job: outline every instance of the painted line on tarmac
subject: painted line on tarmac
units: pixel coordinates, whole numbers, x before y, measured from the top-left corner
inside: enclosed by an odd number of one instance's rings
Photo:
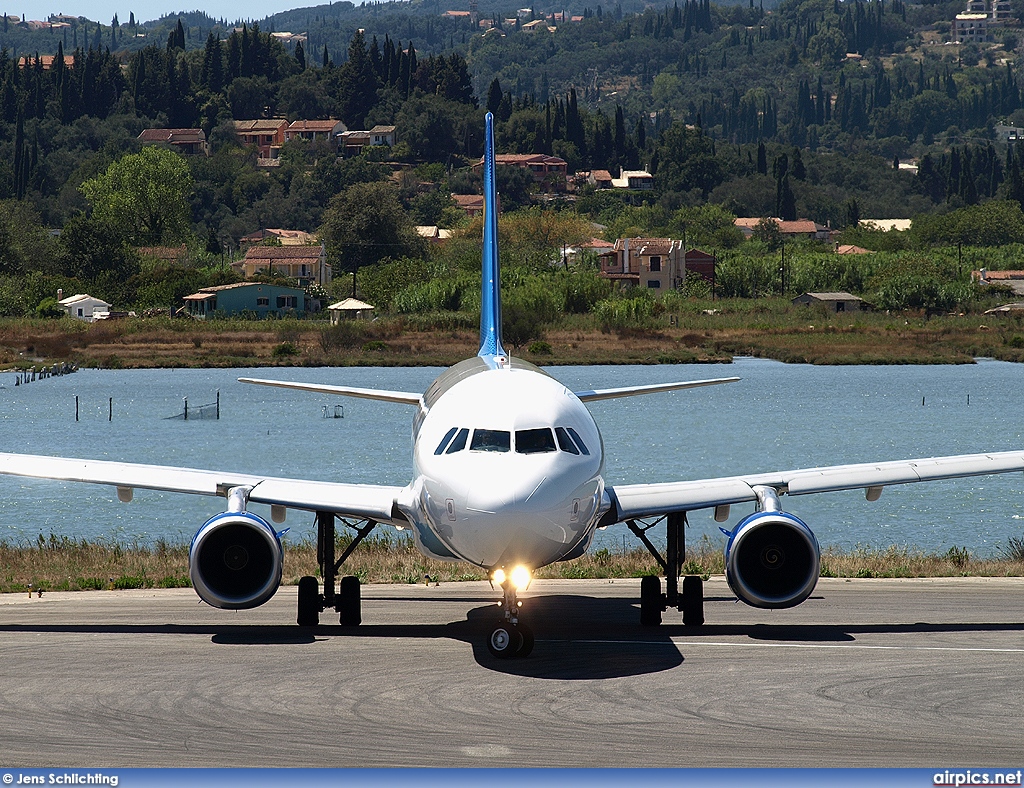
[[[1024,648],[961,647],[943,646],[903,646],[859,644],[847,645],[834,644],[742,642],[704,641],[670,638],[669,642],[677,646],[747,647],[752,648],[826,649],[837,650],[868,650],[970,652],[1005,653],[1024,653]],[[665,641],[594,640],[572,641],[583,644],[618,645],[664,645]],[[563,641],[547,641],[554,643]]]

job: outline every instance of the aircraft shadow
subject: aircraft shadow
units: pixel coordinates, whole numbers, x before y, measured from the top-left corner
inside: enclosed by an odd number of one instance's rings
[[[662,627],[640,627],[634,598],[597,598],[567,594],[534,597],[526,601],[525,618],[534,633],[537,645],[529,659],[495,659],[486,648],[486,637],[499,618],[499,608],[492,603],[471,608],[463,620],[434,624],[373,624],[371,620],[356,628],[327,623],[306,630],[292,625],[185,624],[0,624],[0,633],[137,634],[204,635],[221,646],[256,645],[304,645],[336,637],[450,639],[468,643],[479,666],[501,673],[541,679],[581,680],[625,677],[669,670],[683,664],[686,638],[740,637],[769,642],[850,642],[866,634],[942,634],[999,632],[1024,634],[1024,623],[782,624],[707,624],[698,628],[683,627],[676,611],[666,611]]]

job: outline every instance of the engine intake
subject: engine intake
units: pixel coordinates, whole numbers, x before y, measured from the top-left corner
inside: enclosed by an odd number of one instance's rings
[[[742,520],[730,534],[725,550],[726,577],[731,589],[740,599],[754,607],[767,608],[786,608],[798,605],[810,595],[816,584],[820,571],[820,551],[816,538],[808,526],[797,517],[783,511],[756,512]]]
[[[194,588],[201,599],[214,607],[226,609],[246,609],[256,607],[268,601],[280,585],[283,568],[283,549],[277,534],[266,521],[251,512],[226,512],[209,519],[193,538],[190,549],[190,576]]]

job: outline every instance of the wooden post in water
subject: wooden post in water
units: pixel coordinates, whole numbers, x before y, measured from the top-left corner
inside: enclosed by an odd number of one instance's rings
[[[216,419],[219,420],[220,412],[220,394],[219,389],[216,392]]]
[[[77,394],[75,397],[75,417],[77,423],[79,420],[79,398]]]
[[[108,422],[113,420],[112,419],[112,398],[111,396],[108,400]]]
[[[188,401],[187,397],[183,397],[184,403],[184,415],[183,417],[187,422],[188,418]]]

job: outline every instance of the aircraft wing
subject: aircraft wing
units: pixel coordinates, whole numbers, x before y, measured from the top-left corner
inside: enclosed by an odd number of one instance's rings
[[[231,487],[246,486],[253,487],[248,501],[314,511],[331,511],[343,517],[368,518],[385,524],[404,523],[403,516],[393,514],[395,499],[404,488],[394,486],[349,484],[293,479],[185,468],[97,460],[0,453],[0,474],[16,476],[111,485],[123,490],[136,488],[225,497]]]
[[[1024,471],[1024,450],[1017,451],[830,466],[769,473],[690,481],[645,484],[609,485],[606,489],[612,505],[602,524],[660,515],[676,511],[687,511],[753,501],[757,498],[753,487],[764,486],[775,488],[781,494],[797,495],[857,489],[864,489],[872,501],[883,487],[890,485]]]
[[[422,398],[422,393],[383,390],[321,384],[246,378],[238,378],[239,382],[275,387],[346,396],[384,401],[402,404],[419,405]]]
[[[585,402],[677,390],[694,388],[733,382],[740,380],[737,376],[726,378],[653,384],[598,390],[579,391],[574,393],[581,401]]]

